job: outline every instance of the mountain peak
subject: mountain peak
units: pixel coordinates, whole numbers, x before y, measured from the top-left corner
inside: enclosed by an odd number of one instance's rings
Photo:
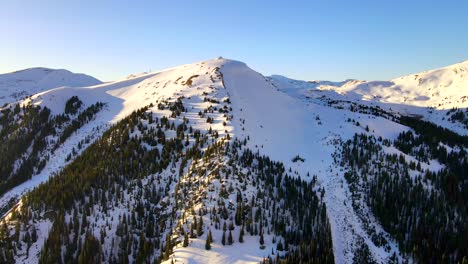
[[[216,65],[216,66],[220,67],[224,65],[231,64],[236,64],[241,66],[245,66],[248,65],[244,62],[238,60],[226,58],[225,58],[221,56],[214,58],[199,62],[199,63],[204,64]]]

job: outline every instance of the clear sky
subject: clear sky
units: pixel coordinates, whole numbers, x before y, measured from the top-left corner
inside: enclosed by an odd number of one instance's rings
[[[121,78],[133,73],[160,69],[221,56],[246,62],[250,67],[264,74],[280,74],[299,79],[343,80],[348,78],[367,79],[386,79],[448,65],[468,59],[468,0],[439,0],[435,1],[403,0],[333,0],[283,1],[227,0],[207,1],[201,0],[127,1],[113,0],[4,0],[0,4],[0,73],[36,66],[67,69],[92,75],[105,81]]]

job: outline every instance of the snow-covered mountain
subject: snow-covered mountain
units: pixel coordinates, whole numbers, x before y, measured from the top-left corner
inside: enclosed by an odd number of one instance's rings
[[[457,125],[457,134],[417,119],[411,119],[394,110],[396,105],[404,105],[413,111],[422,106],[396,99],[398,89],[411,90],[408,77],[387,87],[386,101],[374,98],[366,101],[374,89],[357,88],[365,83],[352,80],[336,83],[323,81],[303,82],[280,76],[265,77],[239,61],[218,58],[151,73],[132,75],[123,80],[84,87],[62,87],[40,92],[24,100],[1,109],[0,137],[5,143],[0,153],[12,153],[8,158],[0,159],[2,167],[0,209],[6,212],[0,234],[5,242],[0,245],[0,262],[13,259],[21,263],[60,262],[75,259],[103,262],[249,263],[268,259],[293,263],[301,261],[348,263],[391,263],[421,261],[444,256],[451,260],[460,260],[468,253],[461,247],[463,228],[467,157],[466,150],[468,129]],[[452,76],[457,87],[463,86],[461,65],[456,76],[448,70],[427,72],[418,83],[435,85],[435,75],[444,83]],[[442,111],[447,118],[457,115],[456,121],[464,120],[466,108],[462,100],[463,88],[457,88],[459,93],[452,103],[462,114],[424,106],[425,111]],[[440,99],[442,95],[425,93],[422,87],[417,96],[432,96]],[[439,241],[448,238],[454,241],[440,246],[439,242],[423,243],[419,241]],[[428,213],[428,203],[436,199],[438,207]],[[428,230],[438,229],[437,234],[421,233],[419,226]],[[21,140],[29,140],[31,146],[17,143]]]
[[[465,135],[468,127],[468,120],[451,117],[463,110],[467,116],[468,100],[468,61],[459,63],[442,68],[413,74],[401,77],[388,81],[371,81],[349,80],[341,82],[317,81],[306,81],[294,80],[275,75],[268,77],[274,85],[287,94],[299,98],[326,99],[327,103],[332,103],[341,108],[347,106],[349,102],[367,106],[378,106],[388,112],[419,117]]]
[[[95,78],[84,74],[73,73],[67,70],[60,69],[38,68],[31,68],[27,69],[4,74],[0,74],[0,106],[13,101],[50,89],[64,86],[73,87],[80,87],[100,84],[101,82]]]
[[[366,82],[348,82],[337,89],[338,93],[348,96],[358,96],[360,100],[379,101],[379,102],[395,104],[403,104],[421,107],[430,107],[439,110],[443,109],[462,108],[468,107],[468,61],[462,62],[439,69],[427,71],[401,77],[385,82],[376,81]]]

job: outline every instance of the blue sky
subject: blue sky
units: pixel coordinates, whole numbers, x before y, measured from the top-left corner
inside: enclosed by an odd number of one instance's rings
[[[128,74],[164,68],[220,56],[244,61],[252,68],[264,74],[280,74],[299,79],[313,79],[340,80],[349,78],[366,79],[385,79],[433,68],[441,67],[468,59],[468,1],[463,0],[425,1],[378,1],[374,0],[282,1],[203,1],[115,1],[11,0],[0,3],[0,73],[36,66],[67,69],[92,75],[106,81],[124,77]]]

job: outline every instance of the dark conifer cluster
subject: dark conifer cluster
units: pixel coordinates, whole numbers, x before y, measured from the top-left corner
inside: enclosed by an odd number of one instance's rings
[[[47,237],[39,259],[41,263],[158,263],[168,259],[174,251],[174,247],[190,245],[192,239],[204,238],[206,250],[210,250],[215,242],[227,246],[250,239],[256,239],[260,249],[271,248],[273,252],[265,252],[273,262],[290,263],[332,263],[334,259],[329,225],[325,205],[322,201],[323,191],[315,186],[316,179],[308,182],[297,178],[285,169],[283,164],[252,152],[246,146],[247,141],[231,140],[229,135],[216,141],[219,136],[217,131],[202,131],[191,129],[188,119],[179,117],[185,110],[180,97],[175,101],[159,102],[158,108],[171,110],[171,117],[159,116],[150,110],[151,105],[136,111],[113,126],[64,169],[26,195],[21,206],[14,210],[9,221],[10,227],[3,220],[0,230],[0,235],[3,239],[0,248],[0,262],[13,263],[13,256],[29,253],[29,249],[36,241],[41,224],[51,223],[50,232],[42,236]],[[216,238],[214,231],[223,229],[222,236]]]
[[[4,194],[8,190],[29,179],[35,174],[41,172],[49,158],[60,145],[77,130],[85,124],[92,120],[95,114],[101,110],[104,104],[99,102],[90,106],[82,111],[78,111],[83,104],[75,95],[66,102],[65,113],[60,115],[52,115],[50,111],[47,107],[36,106],[29,104],[22,107],[18,104],[2,109],[0,115],[0,139],[1,143],[0,148],[0,195]]]
[[[462,124],[463,124],[465,129],[468,129],[468,109],[463,109],[465,110],[461,109],[454,108],[450,110],[445,114],[448,116],[448,120],[452,122],[453,123],[458,122]]]
[[[411,123],[417,134],[411,131],[401,133],[393,144],[387,140],[361,134],[344,144],[342,154],[343,164],[347,169],[345,177],[350,185],[350,189],[353,194],[353,205],[358,211],[365,212],[362,208],[368,206],[384,228],[398,243],[405,257],[414,259],[421,263],[460,263],[467,260],[468,254],[466,245],[468,244],[467,215],[468,209],[466,201],[467,194],[466,177],[468,157],[465,151],[466,146],[464,138],[433,125],[428,125],[422,121]],[[387,245],[387,238],[370,229],[371,236],[376,245]],[[420,164],[435,160],[445,166],[442,170],[434,171],[427,165]],[[383,149],[393,146],[404,152],[400,154],[386,154]],[[442,143],[449,144],[453,151],[448,151]]]
[[[196,238],[202,235],[206,228],[200,226],[204,217],[221,235],[218,239],[223,246],[229,246],[235,243],[243,243],[247,236],[256,237],[260,249],[265,249],[267,245],[273,248],[272,252],[265,252],[269,255],[267,259],[277,263],[334,263],[330,228],[326,212],[326,206],[321,200],[324,191],[315,186],[316,176],[310,181],[302,180],[286,170],[282,163],[273,161],[267,157],[253,152],[246,147],[247,140],[234,140],[230,143],[221,141],[210,146],[204,153],[203,163],[199,164],[195,163],[181,180],[177,187],[180,207],[186,209],[178,226],[179,234],[183,238],[185,247],[189,244],[189,238]],[[201,193],[195,191],[201,189],[207,190]]]

